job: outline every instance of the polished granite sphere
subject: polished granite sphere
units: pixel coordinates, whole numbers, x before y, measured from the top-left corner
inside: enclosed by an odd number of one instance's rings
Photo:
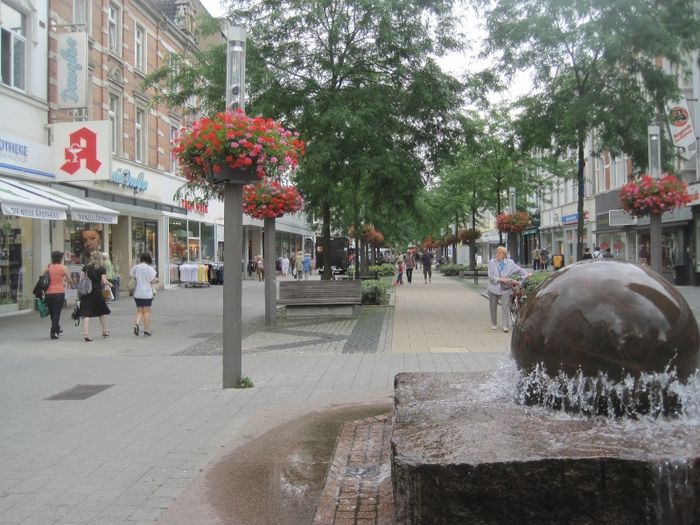
[[[530,371],[541,362],[550,376],[560,371],[572,378],[580,368],[585,376],[594,377],[604,371],[611,380],[618,380],[629,374],[636,378],[643,372],[663,372],[669,365],[676,368],[680,380],[684,381],[700,366],[699,337],[697,322],[688,304],[676,288],[650,269],[625,261],[599,259],[579,262],[556,272],[529,296],[513,329],[511,352],[519,368]]]

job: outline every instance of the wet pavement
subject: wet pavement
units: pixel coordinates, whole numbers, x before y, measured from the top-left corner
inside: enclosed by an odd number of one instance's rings
[[[191,507],[190,520],[178,523],[294,523],[278,517],[289,515],[305,524],[313,520],[323,496],[322,474],[334,461],[335,442],[343,424],[382,414],[391,406],[394,376],[399,372],[467,372],[493,369],[508,350],[509,334],[490,330],[487,301],[480,295],[484,287],[434,274],[431,284],[416,283],[395,289],[394,307],[369,309],[357,319],[313,323],[281,321],[275,329],[264,328],[261,321],[264,310],[263,284],[244,281],[243,373],[255,382],[250,390],[221,389],[221,287],[164,290],[158,294],[153,311],[153,338],[135,337],[131,331],[135,306],[127,297],[115,302],[108,321],[112,336],[85,344],[81,327],[72,327],[66,310],[63,315],[64,333],[59,341],[48,340],[48,322],[34,313],[0,320],[0,524],[132,524],[177,523]],[[78,385],[109,387],[81,400],[47,400]],[[700,289],[680,288],[697,317],[700,308]],[[93,338],[99,327],[93,322]]]

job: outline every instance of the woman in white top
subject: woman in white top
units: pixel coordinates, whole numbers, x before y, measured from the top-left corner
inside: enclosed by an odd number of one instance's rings
[[[143,321],[144,336],[151,336],[150,328],[151,306],[154,295],[153,291],[152,284],[158,282],[156,270],[151,266],[152,262],[151,253],[145,252],[141,254],[139,259],[140,263],[132,267],[130,274],[136,281],[134,289],[134,297],[137,309],[136,319],[133,330],[134,335],[138,336],[140,332],[140,325],[142,319]]]

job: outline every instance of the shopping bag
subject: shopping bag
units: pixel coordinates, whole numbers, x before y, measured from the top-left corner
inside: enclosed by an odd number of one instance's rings
[[[36,299],[35,301],[36,305],[36,309],[37,309],[42,319],[50,315],[50,313],[47,305],[44,299]]]

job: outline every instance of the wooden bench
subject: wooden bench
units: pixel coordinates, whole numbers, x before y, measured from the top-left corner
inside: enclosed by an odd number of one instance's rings
[[[459,276],[465,278],[473,278],[474,284],[478,284],[479,278],[488,279],[488,270],[467,270],[459,272]]]
[[[323,281],[311,280],[313,281],[283,281],[279,283],[279,299],[276,304],[285,306],[286,317],[290,318],[307,317],[323,317],[350,316],[354,315],[362,300],[361,281],[357,280],[335,280]]]

